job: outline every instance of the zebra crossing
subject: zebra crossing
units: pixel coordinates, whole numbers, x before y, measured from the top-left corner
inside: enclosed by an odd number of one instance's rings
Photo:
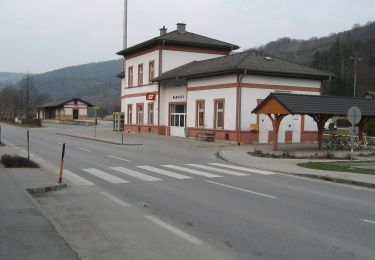
[[[130,170],[131,166],[121,167],[108,167],[108,170],[92,168],[85,168],[80,170],[84,173],[112,184],[119,184],[128,183],[134,181],[144,181],[149,182],[162,181],[164,177],[180,180],[193,179],[197,177],[212,178],[220,178],[227,175],[240,177],[241,176],[247,176],[251,174],[271,175],[276,173],[274,172],[237,166],[228,164],[216,163],[209,163],[205,164],[197,164],[171,165],[172,164],[156,166],[145,165],[135,166]],[[64,170],[64,177],[75,185],[96,185],[91,181],[87,180],[82,174],[79,175],[68,170]]]

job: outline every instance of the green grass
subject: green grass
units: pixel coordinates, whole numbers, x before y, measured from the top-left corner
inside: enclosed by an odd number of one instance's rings
[[[332,171],[347,172],[351,173],[364,174],[375,175],[375,170],[373,169],[361,168],[350,168],[350,161],[344,161],[340,162],[315,162],[299,163],[298,165],[302,167],[313,169]],[[372,162],[374,161],[356,161],[358,162],[353,162],[353,166],[357,163]]]

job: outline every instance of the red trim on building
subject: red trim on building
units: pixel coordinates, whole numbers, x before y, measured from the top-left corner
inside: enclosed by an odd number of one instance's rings
[[[149,84],[153,84],[152,83],[151,79],[155,77],[155,60],[150,60],[152,61],[149,61],[148,77],[149,81],[148,79]],[[153,73],[151,73],[151,68],[153,65]]]
[[[128,86],[126,87],[133,87],[134,79],[134,71],[133,66],[129,66],[128,69]],[[130,72],[132,72],[131,75],[130,77]]]
[[[243,83],[242,87],[243,86],[245,88],[249,88],[268,89],[280,90],[299,91],[316,92],[320,92],[320,88],[308,87],[294,86],[278,85],[266,84],[248,83]]]
[[[121,97],[122,99],[126,98],[137,97],[142,97],[142,96],[146,97],[146,95],[152,93],[156,95],[158,95],[158,92],[157,91],[151,92],[137,93],[125,95]]]
[[[162,48],[165,50],[177,51],[186,52],[191,52],[202,53],[213,54],[228,55],[230,51],[226,50],[217,49],[198,47],[182,46],[170,45],[166,45]]]
[[[187,91],[198,91],[214,89],[232,88],[234,88],[238,86],[238,84],[236,83],[228,83],[224,84],[210,85],[205,86],[201,86],[191,87],[187,88]]]
[[[159,50],[160,46],[161,45],[157,45],[155,46],[151,46],[153,47],[146,48],[143,50],[134,52],[134,53],[129,54],[125,56],[125,59],[128,60],[132,58],[134,58],[145,54],[150,53],[154,51]]]
[[[145,125],[144,124],[144,103],[136,103],[136,125],[141,126]],[[142,120],[141,124],[139,124],[139,108],[142,108]]]

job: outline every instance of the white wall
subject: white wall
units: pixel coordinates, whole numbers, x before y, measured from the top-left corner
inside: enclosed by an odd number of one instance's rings
[[[203,78],[199,79],[193,79],[189,80],[188,85],[189,88],[193,87],[208,86],[225,84],[236,83],[237,81],[237,76],[234,74],[230,75],[223,75],[212,77]]]
[[[126,105],[125,110],[121,111],[125,113],[124,119],[125,119],[124,123],[128,125],[128,105],[131,104],[132,106],[132,125],[136,125],[137,124],[136,119],[136,107],[137,103],[142,103],[143,105],[143,117],[144,115],[143,121],[144,125],[147,125],[148,121],[148,103],[154,103],[154,125],[158,125],[158,95],[154,101],[152,100],[146,100],[145,96],[142,96],[138,97],[134,97],[126,98]]]
[[[186,86],[167,86],[161,88],[161,100],[160,121],[160,125],[168,125],[169,109],[169,102],[178,102],[185,103],[187,95],[186,94]],[[174,99],[173,97],[179,97]]]
[[[133,65],[133,86],[137,86],[138,84],[138,66],[139,64],[143,64],[143,85],[145,85],[150,84],[149,79],[149,62],[154,60],[155,62],[155,73],[154,71],[155,76],[158,76],[159,70],[159,50],[155,50],[155,51],[143,54],[143,55],[138,56],[128,59],[126,59],[125,75],[125,80],[123,80],[125,83],[125,87],[129,86],[128,85],[128,68]]]
[[[168,50],[162,50],[162,72],[165,72],[190,62],[196,60],[198,61],[222,56],[224,55],[216,54],[209,54],[205,53],[189,52],[178,51]]]
[[[244,84],[245,83],[265,84],[274,85],[295,86],[301,87],[320,88],[321,84],[321,80],[309,79],[299,79],[295,78],[279,77],[268,76],[254,75],[246,75],[243,79]]]

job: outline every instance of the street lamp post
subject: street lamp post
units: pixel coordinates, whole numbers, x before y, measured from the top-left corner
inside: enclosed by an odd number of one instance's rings
[[[353,94],[354,99],[356,96],[356,84],[357,82],[356,83],[357,79],[356,81],[357,75],[356,76],[357,72],[356,74],[357,61],[358,62],[362,60],[362,58],[352,57],[349,58],[352,60],[354,60],[354,78],[353,87],[354,85]]]

